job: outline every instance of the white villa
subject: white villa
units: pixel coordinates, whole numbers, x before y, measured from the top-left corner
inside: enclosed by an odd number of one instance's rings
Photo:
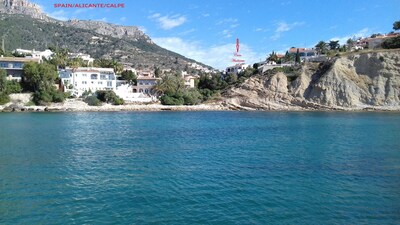
[[[116,80],[116,76],[112,68],[78,67],[80,68],[68,68],[59,71],[59,75],[64,92],[71,92],[72,95],[79,97],[86,91],[90,91],[93,93],[99,90],[112,90],[120,97],[129,102],[148,102],[155,101],[158,100],[150,95],[150,91],[157,81],[149,82],[160,78],[138,78],[138,86],[131,86],[127,81],[121,80]],[[134,93],[135,89],[139,89],[138,93]]]
[[[87,65],[91,65],[94,61],[94,57],[93,59],[89,54],[79,53],[68,53],[68,58],[72,59],[77,58],[81,58]]]
[[[17,49],[13,51],[15,53],[27,55],[31,55],[26,57],[27,58],[32,58],[39,59],[41,62],[42,58],[46,58],[47,60],[51,59],[53,52],[51,50],[47,49],[44,51],[36,51],[35,49],[31,50],[21,49]]]
[[[233,66],[231,66],[226,68],[226,74],[237,74],[244,70],[249,66],[243,63],[239,63],[241,64],[237,64]]]
[[[82,67],[77,68],[67,68],[64,70],[59,71],[59,77],[61,78],[61,82],[65,92],[70,91],[73,95],[77,96],[81,96],[83,92],[91,90],[90,91],[94,92],[98,90],[116,90],[116,77],[114,72],[112,68],[104,68]]]

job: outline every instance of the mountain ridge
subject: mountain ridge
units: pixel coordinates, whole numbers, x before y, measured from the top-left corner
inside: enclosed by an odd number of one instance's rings
[[[122,63],[129,66],[150,68],[153,67],[182,70],[194,63],[208,69],[213,68],[202,63],[165,49],[155,44],[148,35],[147,35],[136,26],[125,26],[113,24],[101,21],[83,20],[74,19],[63,21],[52,18],[46,15],[38,5],[27,0],[0,0],[0,36],[5,37],[7,51],[17,48],[42,49],[52,46],[56,46],[68,49],[72,51],[90,54],[94,57],[99,58],[112,58],[118,60]],[[82,35],[75,35],[79,33]]]

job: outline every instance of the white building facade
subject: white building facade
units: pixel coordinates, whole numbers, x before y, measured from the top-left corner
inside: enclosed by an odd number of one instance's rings
[[[22,54],[27,55],[31,55],[26,57],[27,58],[31,57],[32,58],[39,59],[41,61],[43,57],[44,58],[48,60],[51,59],[53,54],[55,53],[48,49],[47,49],[43,51],[37,51],[33,49],[33,50],[20,49],[16,49],[15,51],[14,49],[14,53]]]
[[[240,72],[245,70],[245,69],[249,66],[243,63],[239,64],[237,64],[233,66],[227,67],[226,70],[226,74],[236,74],[240,73]]]
[[[82,67],[77,68],[68,68],[64,70],[59,71],[59,75],[65,92],[70,91],[73,95],[77,96],[81,96],[83,92],[88,91],[95,92],[99,90],[109,90],[116,91],[116,77],[114,72],[112,68],[104,68]]]

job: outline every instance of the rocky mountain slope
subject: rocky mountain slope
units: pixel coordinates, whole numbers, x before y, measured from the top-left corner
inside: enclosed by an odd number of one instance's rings
[[[232,88],[224,93],[225,99],[222,104],[223,105],[233,109],[238,109],[285,110],[326,109],[360,110],[365,109],[400,110],[400,50],[393,50],[370,53],[352,54],[338,58],[324,64],[308,63],[303,66],[295,76],[281,72],[255,76],[250,78],[240,85]]]
[[[0,0],[0,37],[4,37],[6,50],[12,50],[18,48],[43,50],[50,46],[66,48],[73,52],[81,52],[90,54],[94,57],[99,58],[113,58],[127,65],[138,67],[157,67],[175,69],[181,69],[185,68],[187,64],[195,62],[205,67],[209,67],[183,56],[160,47],[152,42],[150,38],[145,34],[136,26],[121,26],[99,21],[72,20],[66,21],[60,21],[49,17],[43,12],[39,6],[26,0]]]
[[[26,0],[0,0],[0,13],[13,14],[22,14],[27,15],[33,18],[38,19],[45,21],[51,21],[51,18],[47,17],[43,12],[39,5],[30,2]]]

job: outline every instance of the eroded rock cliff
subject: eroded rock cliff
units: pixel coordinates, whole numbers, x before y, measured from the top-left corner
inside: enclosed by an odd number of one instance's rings
[[[323,109],[334,109],[353,110],[370,109],[393,110],[400,110],[400,50],[392,50],[369,53],[353,54],[335,59],[330,62],[326,62],[322,64],[310,63],[305,63],[294,77],[291,75],[280,72],[271,74],[258,75],[248,79],[242,84],[232,88],[225,92],[225,99],[222,104],[233,109],[251,109],[284,110]]]

